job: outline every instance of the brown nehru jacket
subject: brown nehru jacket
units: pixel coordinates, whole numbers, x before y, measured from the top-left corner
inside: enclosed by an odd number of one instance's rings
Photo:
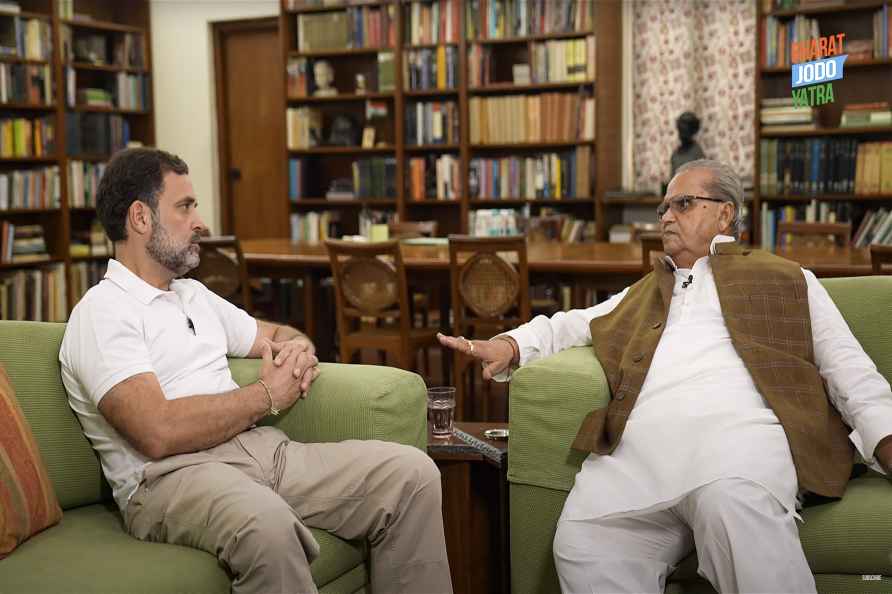
[[[841,498],[849,477],[853,461],[853,449],[848,439],[848,429],[826,395],[821,377],[815,365],[806,282],[799,265],[766,252],[746,249],[734,243],[716,244],[717,255],[709,256],[723,315],[732,343],[752,377],[757,388],[781,422],[789,442],[800,486],[821,495]],[[575,449],[608,455],[617,446],[642,386],[667,319],[674,281],[673,273],[665,263],[659,262],[651,273],[632,286],[617,308],[607,315],[591,320],[591,333],[595,353],[604,370],[610,386],[612,398],[608,406],[591,412],[584,419],[573,445]]]

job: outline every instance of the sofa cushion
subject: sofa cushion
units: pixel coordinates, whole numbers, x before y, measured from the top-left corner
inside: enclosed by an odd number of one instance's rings
[[[38,532],[57,523],[61,517],[61,510],[29,426],[17,402],[14,389],[0,364],[0,559],[6,556],[21,543]]]
[[[86,506],[66,511],[60,524],[35,536],[17,549],[15,554],[0,562],[0,583],[3,591],[21,594],[44,594],[51,591],[58,592],[64,583],[64,591],[82,594],[154,594],[160,592],[171,594],[229,594],[231,586],[230,577],[209,553],[181,546],[142,542],[123,532],[121,517],[113,503]],[[323,531],[314,530],[314,535],[320,543],[322,554],[311,566],[312,577],[320,587],[341,577],[361,566],[364,573],[365,548],[362,544],[346,542]]]
[[[17,391],[17,398],[38,444],[61,507],[65,509],[110,499],[111,493],[102,475],[98,461],[87,438],[83,435],[79,422],[68,404],[67,395],[62,384],[58,356],[65,325],[58,323],[3,321],[0,325],[0,359]]]

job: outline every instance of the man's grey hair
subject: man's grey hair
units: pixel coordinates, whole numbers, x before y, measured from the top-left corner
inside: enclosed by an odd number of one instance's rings
[[[743,189],[740,179],[730,166],[717,160],[705,159],[698,159],[682,165],[676,172],[676,176],[686,171],[697,169],[706,169],[712,173],[712,179],[705,185],[710,197],[719,199],[734,204],[734,214],[730,226],[730,230],[735,239],[739,239],[743,223],[742,219]]]

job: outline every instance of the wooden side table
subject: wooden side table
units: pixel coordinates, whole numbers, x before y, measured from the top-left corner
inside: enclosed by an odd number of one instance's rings
[[[488,440],[482,433],[487,429],[508,427],[507,423],[487,423],[457,422],[454,427],[498,449],[498,453],[492,450],[486,452],[456,435],[446,438],[436,438],[428,433],[428,453],[441,471],[443,491],[443,511],[447,550],[455,594],[508,594],[510,590],[510,560],[508,522],[507,441]]]

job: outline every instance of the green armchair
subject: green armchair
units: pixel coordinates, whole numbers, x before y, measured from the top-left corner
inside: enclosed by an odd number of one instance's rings
[[[513,374],[509,399],[511,430],[508,476],[510,494],[512,590],[514,594],[556,594],[560,592],[553,561],[552,545],[557,519],[585,455],[569,448],[581,421],[593,408],[606,405],[610,397],[606,378],[590,347],[570,349],[519,369]],[[802,514],[805,523],[800,525],[800,536],[820,593],[878,594],[892,592],[892,485],[885,477],[870,471],[851,481],[842,500],[806,507]],[[853,332],[885,378],[892,380],[892,277],[869,277],[826,279],[822,281]],[[696,575],[696,554],[690,555],[670,577],[666,593],[713,593],[711,586]]]
[[[67,402],[60,375],[58,353],[65,325],[30,322],[0,322],[0,358],[16,390],[17,398],[34,433],[64,514],[61,522],[24,543],[0,563],[0,593],[41,594],[52,592],[76,592],[80,594],[145,594],[187,592],[191,594],[229,594],[232,580],[212,555],[197,550],[171,545],[141,542],[126,534],[96,457]],[[427,437],[425,385],[418,375],[387,367],[322,363],[322,372],[307,397],[281,416],[269,419],[294,439],[309,442],[339,441],[350,438],[389,440],[425,449]],[[323,531],[313,530],[322,552],[310,569],[321,594],[351,594],[368,591],[367,550],[364,543],[344,541]],[[259,370],[259,360],[230,360],[234,379],[241,385],[254,381]]]

